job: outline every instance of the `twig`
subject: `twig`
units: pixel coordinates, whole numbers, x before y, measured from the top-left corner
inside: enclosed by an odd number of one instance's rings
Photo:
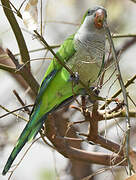
[[[66,24],[75,26],[79,26],[81,24],[77,23],[70,22],[64,21],[60,21],[51,20],[44,22],[47,23],[53,23]]]
[[[136,75],[133,76],[133,77],[126,82],[124,86],[125,86],[126,89],[129,85],[133,84],[134,80],[136,79]],[[117,97],[122,91],[121,87],[115,94],[111,97],[112,99]],[[101,106],[100,109],[104,109],[105,108],[105,104]],[[108,103],[110,102],[106,102],[106,105],[110,104]]]
[[[19,26],[13,13],[10,9],[11,9],[10,2],[9,0],[1,0],[2,6],[3,4],[3,9],[8,20],[15,35],[17,41],[21,56],[21,60],[25,63],[26,61],[30,60],[29,52],[28,51],[25,40],[24,39],[23,35]],[[30,69],[29,65],[28,66]]]
[[[15,64],[16,68],[16,69],[20,69],[22,65],[20,65],[18,61],[9,49],[6,49],[6,52],[13,62]]]
[[[43,48],[36,49],[30,50],[29,49],[29,53],[34,53],[35,52],[44,50],[44,51],[48,48],[45,47]],[[59,48],[61,46],[59,45],[54,45],[50,46],[52,49]],[[16,56],[20,55],[20,53],[19,53],[15,54],[13,55]]]
[[[87,120],[77,121],[76,122],[70,122],[68,124],[66,132],[65,132],[65,138],[67,135],[71,127],[72,128],[74,124],[75,125],[75,124],[81,124],[81,123],[84,123],[87,122]],[[81,109],[81,108],[80,108]],[[89,121],[89,120],[88,121]]]
[[[20,75],[21,73],[21,75],[31,88],[36,95],[37,95],[38,89],[39,89],[39,85],[36,80],[31,73],[27,67],[28,66],[20,65],[19,63],[16,59],[12,52],[8,49],[7,50],[8,56],[9,56],[15,65],[16,67],[16,71],[14,72],[19,72]],[[27,61],[26,62],[27,64]]]
[[[128,37],[132,38],[130,37],[136,37],[136,34],[115,34],[111,36],[113,37],[111,38],[130,38]]]
[[[13,114],[13,115],[22,119],[27,122],[29,121],[27,120],[23,117],[18,114],[14,113],[15,112],[17,111],[12,112],[14,111],[11,111],[1,105],[0,104],[0,108],[1,108],[7,112],[9,112],[4,115],[0,116],[0,118],[1,118],[8,115],[9,114]]]
[[[30,116],[31,111],[29,109],[27,105],[26,107],[26,105],[22,100],[16,90],[13,90],[13,92],[20,103],[24,108],[24,109]],[[32,106],[34,106],[33,104]],[[30,105],[29,106],[30,108]]]
[[[29,150],[35,142],[39,140],[41,137],[40,137],[36,139],[35,139],[28,148],[25,152],[21,159],[20,160],[12,171],[9,177],[8,176],[8,180],[10,180],[12,175],[16,169],[20,164]]]
[[[0,63],[0,69],[13,73],[15,73],[16,69],[16,68],[10,66],[4,65]]]
[[[118,78],[118,77],[114,79],[112,83],[109,87],[108,89],[107,96],[109,96],[110,91],[114,84],[117,82]],[[108,105],[108,104],[107,103],[107,105]]]
[[[6,111],[7,111],[9,112],[5,114],[0,116],[0,118],[2,118],[11,114],[13,114],[19,117],[19,115],[13,113],[16,112],[29,107],[33,107],[33,104],[29,104],[31,105],[26,105],[16,109],[12,111],[6,110],[8,109],[2,108],[4,107],[0,105],[0,107]],[[22,118],[22,117],[21,116],[21,118]],[[26,120],[25,119],[25,121],[26,121]]]
[[[17,10],[15,6],[14,7],[13,3],[10,2],[12,1],[9,1],[10,5],[14,8],[17,15],[19,17],[22,19],[22,16],[19,10]]]
[[[67,141],[72,142],[72,141],[77,142],[83,142],[83,139],[79,138],[75,138],[67,137],[61,137],[63,138]]]
[[[40,31],[41,37],[43,33],[43,23],[42,25],[43,20],[42,13],[43,9],[42,4],[42,0],[40,0],[40,29],[41,33]]]
[[[8,8],[8,7],[1,4],[0,5],[0,6],[9,10],[16,14],[18,13],[10,8]]]
[[[121,88],[123,95],[124,101],[126,112],[126,123],[127,127],[126,140],[126,152],[128,163],[129,171],[130,176],[131,174],[131,163],[129,158],[130,144],[130,129],[131,125],[130,124],[129,109],[128,103],[127,94],[123,81],[121,74],[120,68],[118,62],[115,49],[111,36],[109,28],[106,21],[105,20],[104,24],[108,39],[109,43],[110,43],[111,47],[112,54],[115,62],[116,68],[118,72],[118,78]]]
[[[130,40],[128,40],[125,42],[124,43],[121,48],[120,48],[116,51],[117,57],[120,53],[120,51],[122,55],[123,52],[127,52],[125,51],[127,50],[133,45],[136,43],[136,37],[134,37]],[[113,57],[112,57],[106,62],[106,66],[110,66],[108,65],[111,64],[113,61]]]
[[[56,150],[56,148],[50,144],[45,140],[44,135],[42,132],[42,130],[39,131],[39,132],[42,139],[45,144],[47,145],[51,148],[55,150]]]
[[[130,96],[131,95],[127,94],[128,97],[131,101],[135,107],[136,109],[136,104]]]
[[[124,107],[124,101],[123,101],[119,103],[118,103],[116,107],[109,111],[108,112],[110,115],[112,112],[116,112]]]
[[[98,120],[100,121],[105,119],[106,117],[106,120],[110,120],[114,118],[125,117],[126,117],[124,109],[120,111],[115,113],[110,114],[106,113],[102,113],[104,114],[100,113],[102,116],[102,118]],[[131,117],[132,117],[136,118],[136,112],[134,111],[129,111],[130,118]]]
[[[27,0],[24,0],[21,4],[18,10],[19,11],[20,11],[22,7],[26,1]]]
[[[73,105],[70,105],[69,107],[78,111],[81,112],[81,108],[77,106]]]
[[[98,170],[90,175],[82,179],[83,180],[91,180],[93,176],[95,176],[104,172],[108,170],[111,170],[116,167],[120,166],[121,163],[127,160],[125,159],[122,160],[122,161],[118,163],[113,166],[105,168],[102,168]]]

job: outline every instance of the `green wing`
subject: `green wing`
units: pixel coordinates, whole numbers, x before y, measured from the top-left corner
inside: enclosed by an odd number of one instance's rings
[[[45,74],[40,87],[36,100],[35,104],[37,104],[41,101],[43,92],[44,92],[50,82],[55,76],[56,74],[62,67],[59,63],[54,57],[50,64]],[[73,43],[74,36],[75,34],[72,35],[68,37],[60,47],[56,54],[59,58],[61,61],[65,62],[69,60],[74,54],[76,51],[74,47],[74,41]]]
[[[60,47],[56,54],[59,58],[61,61],[65,62],[69,60],[74,54],[75,53],[74,42],[73,43],[74,35],[76,34],[74,34],[72,35],[64,41],[64,42]],[[62,67],[59,63],[54,57],[53,59],[45,74],[44,78],[45,80],[46,76],[50,74],[54,69],[58,70]]]

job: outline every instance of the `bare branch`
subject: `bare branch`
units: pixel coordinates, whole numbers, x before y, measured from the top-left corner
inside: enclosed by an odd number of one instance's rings
[[[25,62],[30,60],[29,52],[28,51],[25,40],[24,39],[23,35],[19,26],[13,13],[11,10],[10,2],[9,0],[5,1],[6,0],[1,0],[2,6],[3,4],[3,9],[8,20],[15,35],[17,41],[21,56],[21,60],[25,63]],[[28,67],[30,66],[28,65],[27,65]]]
[[[115,61],[116,68],[118,73],[118,78],[121,88],[123,95],[124,101],[126,112],[126,123],[127,127],[126,140],[127,138],[126,143],[126,152],[128,164],[129,169],[129,173],[131,176],[131,166],[132,168],[131,163],[129,158],[130,144],[130,129],[131,125],[130,124],[129,109],[127,94],[126,89],[124,85],[124,84],[121,73],[117,58],[115,49],[111,36],[109,28],[106,21],[105,22],[105,29],[107,34],[108,40],[111,46],[111,49],[114,61]]]
[[[36,80],[33,76],[31,72],[29,71],[27,66],[20,65],[18,61],[17,61],[15,57],[9,49],[8,48],[7,52],[9,56],[13,62],[16,66],[16,73],[17,71],[20,75],[21,73],[21,75],[25,80],[31,88],[36,95],[37,95],[38,89],[39,89],[39,85]]]
[[[58,151],[66,157],[72,159],[76,159],[78,160],[87,162],[92,163],[107,165],[110,165],[111,163],[111,159],[114,158],[115,158],[115,162],[114,160],[113,164],[122,161],[122,159],[123,157],[116,155],[108,155],[104,153],[93,152],[89,152],[82,150],[69,146],[69,145],[68,141],[64,138],[61,138],[58,133],[57,129],[55,125],[55,116],[54,118],[50,116],[46,122],[46,126],[47,132],[46,130],[46,135],[51,142],[53,143],[57,150]],[[124,162],[120,165],[126,165],[126,162]]]
[[[126,89],[129,85],[133,84],[135,79],[136,79],[136,75],[135,75],[127,81],[124,86]],[[111,99],[112,97],[112,99],[117,97],[122,91],[121,87],[114,95],[112,95]],[[111,102],[106,102],[107,103],[103,105],[99,108],[101,109],[105,109],[103,108]]]
[[[17,69],[6,65],[0,64],[0,69],[4,70],[8,72],[15,73],[16,70]]]

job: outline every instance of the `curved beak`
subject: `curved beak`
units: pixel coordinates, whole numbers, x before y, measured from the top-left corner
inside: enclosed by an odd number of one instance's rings
[[[94,20],[94,24],[97,29],[101,29],[103,27],[103,23],[105,18],[105,10],[103,9],[99,9],[97,10],[96,11]]]

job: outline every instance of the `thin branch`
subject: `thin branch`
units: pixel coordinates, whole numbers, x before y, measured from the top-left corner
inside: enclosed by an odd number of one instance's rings
[[[129,85],[133,84],[135,79],[136,79],[136,75],[135,75],[127,81],[124,86],[125,86],[126,89]],[[111,98],[116,98],[122,91],[121,87]],[[102,109],[104,109],[106,104],[107,106],[109,103],[110,102],[105,102],[107,103],[103,105],[99,108]]]
[[[16,66],[16,71],[14,72],[19,72],[20,76],[21,75],[31,88],[35,94],[36,96],[39,88],[39,85],[36,80],[28,69],[27,66],[21,65],[19,63],[16,59],[12,52],[8,49],[7,52],[9,56],[13,62]],[[26,63],[27,65],[27,60]]]
[[[1,4],[0,5],[0,6],[9,10],[16,14],[18,13],[10,8],[8,8],[8,7]]]
[[[128,97],[131,101],[135,107],[136,109],[136,104],[132,98],[131,98],[129,94],[127,95]]]
[[[13,13],[10,9],[11,9],[10,3],[9,0],[1,0],[2,6],[3,4],[3,9],[8,20],[10,24],[16,38],[20,52],[21,56],[21,60],[25,63],[26,61],[30,60],[29,52],[28,51],[25,40],[24,39],[23,35],[19,26]],[[6,7],[8,8],[5,8]],[[29,65],[28,66],[29,68]]]
[[[16,69],[16,68],[10,66],[4,65],[0,63],[0,69],[13,73],[15,73]]]
[[[129,171],[130,176],[131,174],[131,163],[129,158],[130,144],[130,129],[131,125],[130,124],[129,109],[127,95],[126,88],[125,88],[123,80],[121,74],[120,68],[118,62],[117,55],[116,57],[116,52],[111,36],[109,28],[106,21],[105,22],[104,24],[108,39],[109,43],[110,43],[111,47],[112,54],[115,62],[116,68],[118,72],[118,79],[122,90],[124,101],[126,112],[126,123],[127,127],[126,140],[126,152],[128,163]]]
[[[21,4],[18,10],[19,11],[20,11],[22,7],[26,1],[27,0],[24,0]]]
[[[36,49],[30,50],[29,49],[29,53],[34,53],[35,52],[44,50],[44,51],[48,48],[45,47],[43,48]],[[59,48],[61,46],[59,45],[54,45],[50,46],[52,49]],[[13,55],[16,56],[20,55],[20,53],[19,53],[15,54]]]
[[[17,69],[21,68],[22,65],[19,64],[19,62],[12,53],[9,49],[6,49],[6,52],[13,62],[15,64],[16,68]]]
[[[136,34],[116,34],[112,35],[112,38],[127,38],[136,37]]]
[[[99,113],[99,117],[100,116],[102,117],[98,120],[101,121],[106,119],[107,120],[112,120],[113,118],[117,118],[126,117],[124,109],[120,110],[117,112],[108,113],[108,111],[106,114],[105,109],[102,113],[100,109]],[[136,118],[136,112],[134,111],[129,111],[129,116],[132,117]]]
[[[122,56],[123,52],[126,52],[130,47],[136,43],[136,37],[131,38],[133,39],[128,40],[125,42],[124,43],[121,48],[120,48],[116,51],[117,57],[120,53]],[[106,63],[106,67],[107,67],[114,61],[112,56]]]
[[[10,2],[12,1],[9,1],[10,5],[15,9],[17,16],[21,18],[22,20],[22,16],[19,10],[17,10],[15,6],[14,7],[13,3]]]
[[[126,159],[123,159],[122,161],[118,163],[113,166],[111,166],[106,168],[102,168],[98,170],[90,175],[80,180],[91,180],[93,176],[95,176],[104,172],[108,170],[111,170],[116,167],[120,166],[121,163],[126,161]]]
[[[33,104],[29,104],[31,105],[26,105],[16,109],[12,111],[6,110],[8,109],[2,108],[4,107],[0,105],[1,108],[7,111],[9,112],[5,114],[0,116],[0,118],[2,118],[11,114],[14,114],[14,112],[16,112],[29,107],[33,107],[35,105]],[[19,117],[20,116],[16,114],[15,115]],[[21,116],[21,118],[22,118],[22,117]]]
[[[10,180],[12,175],[16,169],[20,164],[29,150],[36,141],[37,141],[42,137],[38,137],[40,138],[35,139],[28,148],[25,152],[21,159],[20,160],[16,165],[15,167],[11,172],[10,177],[9,175],[8,180]]]
[[[56,148],[47,142],[44,137],[45,136],[42,132],[41,129],[39,132],[42,139],[45,144],[47,145],[51,148],[55,150],[56,150]]]
[[[43,33],[43,29],[42,18],[43,20],[42,13],[43,9],[42,4],[42,0],[40,0],[40,17],[41,15],[40,19],[41,19],[40,25],[40,29],[41,33],[40,31],[41,37]]]
[[[13,90],[13,92],[20,103],[24,108],[24,109],[27,113],[28,114],[30,115],[31,111],[29,110],[28,105],[27,107],[25,103],[24,103],[19,95],[16,90]],[[32,108],[34,105],[33,103]],[[31,107],[30,104],[29,107]]]
[[[27,120],[23,117],[18,114],[15,113],[15,111],[11,113],[12,112],[3,106],[1,104],[0,107],[1,108],[7,112],[9,112],[5,114],[6,117],[7,114],[11,114],[17,117],[18,118],[19,118],[27,122],[29,121]],[[0,117],[1,119],[1,115]],[[2,116],[3,116],[3,115],[2,114]]]
[[[52,23],[65,24],[76,26],[79,26],[81,24],[77,23],[69,22],[65,21],[61,21],[51,20],[47,20],[49,21],[45,21],[45,23]]]

